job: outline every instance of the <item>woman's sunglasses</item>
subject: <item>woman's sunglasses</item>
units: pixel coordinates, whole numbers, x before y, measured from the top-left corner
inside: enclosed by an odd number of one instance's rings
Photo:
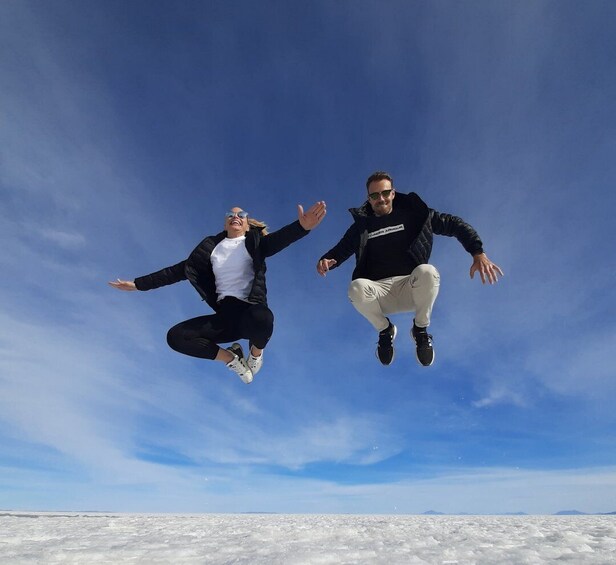
[[[241,219],[245,219],[248,217],[248,213],[244,211],[237,212],[229,211],[225,213],[225,218],[230,219],[236,217],[240,218]]]

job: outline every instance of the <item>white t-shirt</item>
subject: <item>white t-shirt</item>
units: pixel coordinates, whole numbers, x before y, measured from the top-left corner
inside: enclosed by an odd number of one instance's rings
[[[245,244],[246,236],[234,238],[226,238],[216,245],[211,254],[211,261],[216,281],[216,288],[219,301],[228,296],[235,297],[245,301],[249,295],[254,277],[253,261],[246,248]]]

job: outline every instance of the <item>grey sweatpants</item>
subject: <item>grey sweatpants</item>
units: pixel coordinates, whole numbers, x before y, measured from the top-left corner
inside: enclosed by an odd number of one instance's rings
[[[415,322],[418,327],[429,327],[432,309],[439,291],[440,275],[434,266],[427,264],[422,264],[415,268],[410,275],[392,277],[375,281],[361,278],[352,281],[348,290],[348,295],[353,305],[373,326],[378,332],[387,328],[388,324],[386,316],[390,314],[405,312],[415,312]]]

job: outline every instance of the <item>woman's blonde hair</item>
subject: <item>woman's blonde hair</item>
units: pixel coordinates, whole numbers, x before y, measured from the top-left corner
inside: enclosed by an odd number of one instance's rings
[[[267,229],[267,225],[263,222],[259,220],[249,217],[248,218],[248,223],[251,228],[255,228],[261,230],[262,235],[267,235],[268,233]]]

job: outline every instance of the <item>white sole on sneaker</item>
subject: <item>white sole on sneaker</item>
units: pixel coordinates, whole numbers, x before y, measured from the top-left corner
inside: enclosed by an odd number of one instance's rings
[[[234,358],[231,362],[227,363],[227,367],[238,375],[244,384],[250,384],[253,380],[253,374],[246,362],[243,356],[243,351],[240,344],[235,343],[226,350],[233,354]]]
[[[262,366],[263,360],[263,352],[259,357],[255,357],[250,353],[246,361],[247,365],[251,371],[254,377],[258,373]]]

